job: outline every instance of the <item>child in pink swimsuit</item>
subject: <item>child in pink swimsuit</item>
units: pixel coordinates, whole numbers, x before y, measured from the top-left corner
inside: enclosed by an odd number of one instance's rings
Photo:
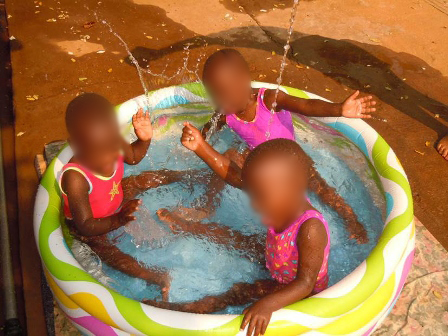
[[[249,196],[253,207],[261,215],[262,221],[268,230],[265,245],[258,235],[247,236],[228,227],[215,223],[208,223],[189,221],[165,209],[158,210],[159,218],[167,223],[174,233],[188,232],[207,237],[214,243],[226,245],[226,247],[245,251],[244,255],[253,260],[265,261],[266,265],[272,276],[272,280],[260,280],[253,284],[237,283],[227,292],[218,296],[209,296],[195,302],[180,304],[149,302],[154,305],[165,308],[201,313],[208,313],[224,309],[228,305],[240,305],[260,299],[244,311],[245,316],[241,328],[243,329],[249,324],[247,335],[263,335],[268,325],[272,312],[326,289],[328,282],[328,261],[330,250],[330,233],[327,223],[323,217],[309,202],[306,196],[312,164],[311,160],[296,142],[288,139],[276,139],[265,142],[254,149],[247,157],[242,172],[243,185]]]
[[[249,69],[248,65],[240,53],[232,49],[223,49],[210,56],[204,65],[203,80],[206,87],[217,106],[220,114],[217,124],[217,130],[227,125],[244,140],[250,151],[265,141],[280,138],[284,139],[295,140],[291,112],[308,116],[327,117],[370,118],[370,113],[376,111],[373,106],[377,103],[370,97],[358,98],[358,90],[341,104],[329,103],[321,100],[296,98],[280,91],[277,98],[277,103],[272,114],[271,110],[274,106],[275,90],[265,89],[252,89]],[[185,124],[182,137],[182,145],[193,151],[210,166],[213,171],[222,179],[236,188],[242,188],[241,168],[249,151],[241,154],[234,150],[230,150],[224,154],[219,153],[203,140],[211,125],[210,122],[204,126],[202,133],[189,123]],[[346,225],[351,238],[355,239],[360,243],[366,243],[368,240],[366,231],[351,208],[326,182],[314,168],[311,174],[310,189],[338,213]],[[213,209],[213,200],[225,185],[218,179],[209,182],[213,186],[206,195],[207,202],[205,209]]]

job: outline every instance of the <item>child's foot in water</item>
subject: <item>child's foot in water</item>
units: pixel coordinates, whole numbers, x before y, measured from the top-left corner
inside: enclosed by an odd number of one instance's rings
[[[354,239],[356,240],[358,244],[365,244],[369,242],[369,237],[368,239],[367,233],[362,224],[358,223],[351,231],[351,233],[349,237],[350,239]],[[361,224],[361,228],[360,226]]]
[[[173,212],[172,212],[167,209],[164,208],[157,210],[157,214],[160,220],[168,225],[174,234],[178,234],[183,232],[186,231],[186,226],[188,226],[188,221],[179,216]]]
[[[210,211],[208,211],[204,209],[188,208],[184,207],[178,207],[177,209],[173,210],[173,214],[174,214],[178,217],[182,218],[189,221],[200,221],[209,217],[210,217]]]
[[[446,160],[448,160],[448,133],[442,137],[439,141],[436,148],[440,155]]]

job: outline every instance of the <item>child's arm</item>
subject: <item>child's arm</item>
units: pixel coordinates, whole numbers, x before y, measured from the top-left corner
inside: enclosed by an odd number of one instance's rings
[[[205,139],[214,122],[216,122],[216,127],[215,131],[219,131],[220,130],[227,124],[226,121],[225,115],[221,114],[218,114],[218,112],[215,112],[212,116],[210,120],[204,125],[201,131],[202,137]]]
[[[132,200],[123,205],[119,213],[103,218],[94,218],[92,212],[89,200],[89,185],[85,178],[78,171],[70,170],[63,174],[62,179],[62,190],[66,193],[70,207],[70,211],[76,228],[79,233],[84,236],[96,236],[104,234],[116,229],[135,219],[132,214],[138,210],[138,205],[142,202],[138,200]]]
[[[249,324],[247,335],[252,336],[264,335],[273,312],[305,298],[311,294],[315,285],[317,277],[323,262],[324,252],[328,239],[324,225],[318,219],[310,219],[303,223],[299,231],[297,239],[297,244],[299,256],[298,270],[296,279],[287,285],[273,293],[267,295],[243,311],[244,317],[241,327],[242,331]]]
[[[181,142],[187,148],[195,152],[213,171],[228,183],[237,188],[242,188],[241,169],[228,158],[218,152],[204,140],[200,131],[189,123],[185,121]]]
[[[135,132],[135,133],[138,138],[136,141],[130,144],[124,141],[123,142],[124,161],[128,164],[133,165],[137,164],[143,159],[146,154],[151,141],[153,135],[153,131],[150,119],[149,113],[144,113],[143,109],[139,109],[137,113],[132,117],[132,122]]]
[[[341,116],[349,118],[371,118],[370,114],[376,110],[373,106],[376,105],[376,101],[374,101],[372,96],[357,98],[359,94],[359,90],[355,92],[342,103],[331,103],[318,99],[305,99],[291,96],[280,90],[277,99],[276,111],[284,110],[308,116],[321,117],[339,117]],[[274,102],[275,96],[275,90],[267,90],[265,96],[264,100],[267,107],[271,108]]]

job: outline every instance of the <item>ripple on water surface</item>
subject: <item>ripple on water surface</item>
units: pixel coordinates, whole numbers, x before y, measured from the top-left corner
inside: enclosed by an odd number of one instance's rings
[[[162,135],[156,135],[147,156],[138,166],[126,166],[125,175],[137,174],[142,171],[159,169],[188,170],[191,178],[184,181],[149,190],[139,195],[145,205],[138,215],[138,220],[126,228],[121,228],[108,235],[123,252],[130,254],[144,265],[168,268],[171,277],[170,302],[185,302],[195,300],[207,295],[216,295],[224,292],[237,282],[249,282],[270,277],[263,265],[252,261],[250,256],[231,247],[216,244],[205,237],[198,237],[187,233],[174,235],[167,226],[158,219],[156,211],[161,208],[187,207],[200,204],[207,187],[207,179],[209,174],[205,171],[200,173],[200,182],[196,183],[197,170],[205,170],[207,166],[193,154],[181,146],[179,139],[181,128],[181,122]],[[304,119],[296,130],[298,141],[315,162],[316,167],[320,173],[349,203],[368,231],[369,244],[359,245],[349,238],[343,222],[333,210],[324,204],[313,194],[309,195],[313,206],[323,213],[329,224],[332,242],[329,263],[330,285],[336,283],[356,268],[368,255],[375,245],[382,230],[385,202],[378,185],[376,174],[362,153],[345,138]],[[259,234],[260,242],[264,241],[265,230],[251,209],[246,194],[227,185],[220,195],[216,213],[206,221],[219,223],[246,234]],[[93,275],[97,274],[101,281],[124,295],[139,300],[161,297],[158,286],[146,284],[143,280],[130,277],[103,264],[89,254],[74,252],[78,259],[83,259],[83,266],[92,269],[102,268],[101,272],[92,271]],[[222,152],[231,147],[242,148],[241,141],[227,128],[211,139],[215,147]],[[241,307],[228,307],[224,313],[241,313]]]

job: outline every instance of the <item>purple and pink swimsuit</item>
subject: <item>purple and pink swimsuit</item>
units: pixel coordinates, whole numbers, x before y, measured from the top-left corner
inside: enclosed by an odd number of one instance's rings
[[[283,110],[273,114],[271,112],[265,105],[264,100],[265,88],[261,88],[258,93],[256,113],[254,120],[249,122],[240,119],[234,114],[230,115],[226,115],[226,124],[246,142],[250,150],[252,150],[260,144],[268,140],[283,138],[295,141],[294,129],[290,112]],[[269,131],[269,136],[266,135]]]

